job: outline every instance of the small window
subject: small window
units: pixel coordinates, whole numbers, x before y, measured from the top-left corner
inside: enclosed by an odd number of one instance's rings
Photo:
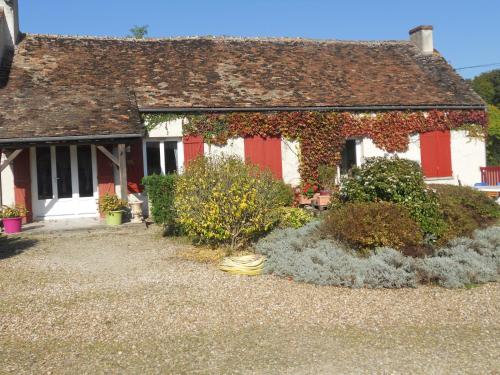
[[[70,146],[56,146],[56,170],[57,186],[58,198],[72,198],[72,176],[71,165]]]
[[[51,151],[50,147],[38,147],[36,150],[37,181],[38,191],[38,199],[40,200],[53,199],[52,172],[51,161]]]
[[[165,164],[165,169],[164,174],[171,173],[176,173],[177,171],[177,142],[164,142],[164,148],[165,154],[164,152]]]
[[[161,167],[160,146],[160,142],[147,142],[146,146],[147,154],[147,171],[148,175],[158,174],[162,173]]]
[[[357,165],[356,144],[356,140],[347,140],[344,147],[342,154],[341,174],[347,174],[353,167]]]
[[[176,173],[178,169],[178,160],[177,141],[150,141],[146,143],[147,175]]]
[[[78,170],[79,192],[79,197],[92,197],[94,192],[93,185],[92,155],[90,146],[78,146],[77,151]]]

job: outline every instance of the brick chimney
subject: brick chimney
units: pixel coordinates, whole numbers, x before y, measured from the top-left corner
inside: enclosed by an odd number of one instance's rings
[[[434,51],[433,38],[433,27],[429,26],[421,25],[409,31],[410,36],[410,40],[420,49],[423,54],[427,55],[431,55]]]

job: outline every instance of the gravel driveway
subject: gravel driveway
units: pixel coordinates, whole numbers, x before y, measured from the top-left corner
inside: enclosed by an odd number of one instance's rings
[[[184,261],[174,255],[184,248],[141,227],[124,227],[116,229],[25,236],[17,241],[0,238],[0,373],[70,373],[257,374],[430,373],[468,373],[475,374],[500,373],[500,286],[495,284],[460,290],[446,290],[438,287],[398,290],[356,290],[300,284],[270,276],[252,278],[226,275],[211,266]]]

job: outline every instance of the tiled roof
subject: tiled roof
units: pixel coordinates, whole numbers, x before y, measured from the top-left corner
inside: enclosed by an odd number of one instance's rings
[[[128,134],[141,132],[137,109],[212,108],[341,107],[365,107],[484,106],[483,102],[454,71],[439,54],[424,57],[410,41],[364,42],[308,40],[298,39],[184,38],[138,40],[124,39],[26,35],[19,45],[11,62],[5,60],[0,75],[0,138],[48,135]]]

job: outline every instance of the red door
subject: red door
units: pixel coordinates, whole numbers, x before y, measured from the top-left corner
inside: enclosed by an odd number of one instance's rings
[[[420,134],[421,163],[424,175],[429,178],[442,177],[452,177],[451,145],[451,140],[450,131],[434,131]]]
[[[137,142],[130,144],[130,153],[127,154],[127,177],[128,181],[127,184],[129,193],[140,193],[143,191],[143,187],[141,184],[142,179],[144,176],[143,151],[142,141],[137,141]]]
[[[282,179],[282,163],[281,142],[281,138],[275,137],[263,138],[259,136],[245,138],[245,160],[259,166],[262,170],[269,169],[277,179]]]
[[[99,196],[101,197],[107,194],[111,195],[116,194],[115,189],[113,162],[105,155],[101,151],[97,150],[97,172],[98,186]],[[108,149],[108,151],[112,152],[112,149],[109,145],[108,147],[104,146]]]
[[[28,210],[28,214],[25,220],[31,223],[33,218],[32,213],[31,178],[30,173],[30,156],[29,149],[25,149],[13,160],[13,168],[15,192],[15,204],[23,206]]]

